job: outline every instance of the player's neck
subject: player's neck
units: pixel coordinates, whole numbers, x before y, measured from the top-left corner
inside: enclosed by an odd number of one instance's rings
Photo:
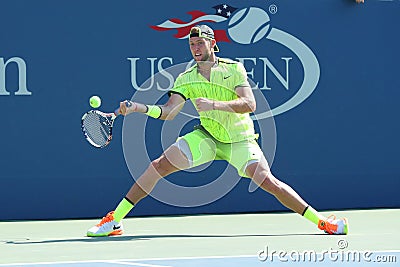
[[[198,62],[197,65],[198,72],[206,79],[209,81],[210,81],[211,77],[211,71],[212,67],[217,65],[217,62],[216,57],[213,57],[213,60],[209,60],[201,62]]]
[[[201,72],[210,72],[212,67],[217,65],[217,57],[213,54],[212,54],[207,61],[205,61],[197,62],[198,71]]]

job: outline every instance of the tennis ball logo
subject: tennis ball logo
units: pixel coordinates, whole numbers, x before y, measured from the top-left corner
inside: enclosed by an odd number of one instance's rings
[[[228,32],[231,39],[238,43],[243,44],[251,44],[257,42],[267,35],[269,31],[270,27],[270,18],[267,12],[262,9],[254,7],[248,7],[250,8],[245,8],[238,11],[232,16],[228,24]]]

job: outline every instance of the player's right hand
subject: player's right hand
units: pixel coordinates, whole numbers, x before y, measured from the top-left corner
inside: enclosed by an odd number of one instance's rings
[[[125,116],[136,111],[137,107],[137,103],[127,100],[120,102],[120,104],[119,113],[124,116]]]

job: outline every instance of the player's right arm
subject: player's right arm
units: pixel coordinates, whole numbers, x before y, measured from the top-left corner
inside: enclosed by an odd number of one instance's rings
[[[183,107],[185,100],[181,95],[177,94],[171,94],[168,101],[163,105],[158,106],[161,110],[160,116],[157,118],[163,120],[172,120],[180,111]],[[119,113],[125,116],[131,113],[136,112],[141,113],[145,113],[149,111],[149,108],[155,108],[155,106],[148,105],[136,102],[130,102],[133,104],[129,107],[126,106],[126,101],[122,101],[124,102],[120,102],[120,106]]]

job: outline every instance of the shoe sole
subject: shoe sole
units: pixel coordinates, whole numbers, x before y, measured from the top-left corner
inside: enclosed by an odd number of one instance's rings
[[[101,234],[89,233],[88,231],[87,236],[90,237],[99,237],[114,236],[121,235],[123,234],[123,230],[116,230],[107,234]]]
[[[112,232],[107,236],[111,236],[122,235],[123,234],[123,230],[116,230]]]

